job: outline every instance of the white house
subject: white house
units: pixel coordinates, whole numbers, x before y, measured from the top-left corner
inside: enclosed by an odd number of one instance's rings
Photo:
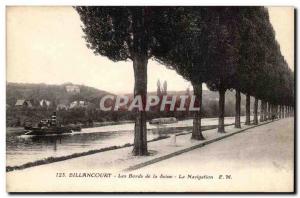
[[[80,108],[78,107],[86,108],[88,106],[88,102],[84,101],[74,101],[70,103],[70,109],[75,108]]]
[[[18,99],[15,105],[15,106],[22,107],[29,107],[29,108],[33,107],[33,106],[29,100],[22,99]]]
[[[40,106],[43,107],[49,107],[51,103],[50,101],[43,99],[40,101]]]
[[[67,92],[70,93],[80,93],[80,89],[79,86],[75,85],[66,85],[65,87]]]
[[[64,104],[58,104],[56,108],[56,110],[64,110],[62,109],[67,110],[68,108],[68,106]]]

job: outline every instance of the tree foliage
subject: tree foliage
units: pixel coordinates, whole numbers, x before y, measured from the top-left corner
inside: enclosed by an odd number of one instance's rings
[[[258,99],[274,106],[279,105],[294,106],[294,74],[289,68],[281,53],[279,45],[275,38],[275,33],[270,21],[267,8],[261,7],[158,7],[145,6],[147,7],[75,7],[83,23],[83,29],[88,48],[92,49],[96,55],[106,56],[113,61],[121,61],[132,60],[135,77],[135,86],[134,95],[141,95],[145,97],[147,90],[147,62],[149,58],[154,58],[168,67],[173,69],[179,74],[192,83],[196,94],[201,100],[202,90],[200,85],[205,82],[209,89],[220,92],[219,111],[220,109],[219,122],[221,126],[218,131],[224,132],[224,114],[225,92],[229,89],[237,89],[237,100],[240,96],[239,92],[245,93],[249,101],[250,95],[255,97],[255,108],[258,108]],[[139,113],[136,122],[141,124],[140,130],[146,131],[145,114]],[[236,106],[239,113],[240,101]],[[136,133],[141,135],[145,136],[145,133]]]

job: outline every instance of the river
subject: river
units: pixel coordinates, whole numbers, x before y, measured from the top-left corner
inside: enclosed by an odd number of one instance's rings
[[[78,153],[95,149],[99,149],[112,146],[121,146],[127,143],[133,143],[133,135],[134,123],[128,123],[122,124],[90,128],[85,128],[80,132],[75,132],[71,134],[46,136],[33,136],[23,135],[23,133],[17,130],[14,132],[7,130],[6,145],[6,157],[7,159],[6,166],[13,166],[20,165],[49,157],[55,157],[69,155],[74,153]],[[158,137],[172,134],[184,131],[191,130],[192,120],[187,120],[179,121],[176,123],[157,126],[147,123],[148,132],[147,135],[147,139],[150,140]],[[206,118],[202,120],[202,126],[215,125],[219,122],[217,118]],[[225,124],[230,124],[234,123],[234,117],[225,117]],[[241,117],[241,121],[244,121],[245,117]],[[174,130],[174,128],[178,128],[180,130]]]

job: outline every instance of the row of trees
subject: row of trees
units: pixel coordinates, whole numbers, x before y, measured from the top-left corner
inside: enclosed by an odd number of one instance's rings
[[[143,99],[143,103],[146,104],[147,86],[147,61],[152,58],[175,70],[179,74],[192,83],[195,96],[200,107],[200,112],[195,112],[193,126],[192,139],[204,140],[201,130],[202,83],[206,83],[209,89],[219,92],[219,123],[218,132],[224,133],[224,114],[225,94],[226,90],[236,89],[236,119],[235,126],[240,129],[240,109],[241,93],[246,94],[246,124],[250,124],[250,96],[255,97],[254,110],[254,124],[258,124],[258,100],[261,100],[261,115],[267,115],[266,104],[270,107],[267,112],[275,111],[278,106],[294,106],[294,75],[281,54],[279,45],[275,39],[275,34],[270,22],[267,9],[263,7],[75,7],[83,24],[82,28],[84,33],[88,48],[92,49],[96,55],[105,56],[114,61],[132,60],[135,80],[134,89],[134,96],[140,95]],[[133,155],[147,155],[146,122],[146,111],[136,111],[136,114]]]

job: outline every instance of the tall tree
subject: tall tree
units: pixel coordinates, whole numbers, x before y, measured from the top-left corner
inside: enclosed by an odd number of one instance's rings
[[[183,12],[176,16],[177,24],[173,29],[175,33],[168,36],[172,39],[172,46],[167,55],[157,56],[156,57],[158,61],[166,65],[191,82],[196,100],[196,105],[201,109],[194,112],[192,136],[192,139],[200,140],[204,139],[201,129],[201,121],[202,99],[202,83],[207,80],[207,75],[206,71],[207,63],[207,56],[209,37],[210,32],[209,25],[211,14],[210,16],[209,8],[205,7],[196,7],[198,8],[185,7]]]
[[[225,105],[225,93],[227,89],[233,88],[234,79],[233,77],[236,73],[238,62],[239,53],[238,49],[239,37],[239,13],[240,11],[238,7],[212,7],[211,10],[213,17],[212,27],[210,29],[211,33],[209,45],[208,58],[209,56],[208,63],[210,65],[207,69],[208,74],[213,75],[207,80],[207,85],[209,89],[219,92],[219,116],[218,133],[225,133],[224,125]]]
[[[255,90],[254,85],[258,82],[254,80],[259,72],[259,55],[258,55],[261,50],[259,42],[258,23],[260,23],[259,17],[257,17],[262,11],[262,7],[241,7],[240,10],[240,24],[239,33],[241,40],[239,44],[239,62],[235,78],[236,82],[233,87],[238,91],[245,93],[246,97],[246,120],[245,124],[248,125],[250,124],[250,95],[255,95]],[[257,108],[253,111],[257,112]],[[255,109],[258,106],[254,105]]]
[[[84,7],[80,6],[74,8],[78,13],[83,24],[82,28],[85,35],[85,39],[87,43],[87,47],[94,51],[95,55],[100,55],[108,57],[111,61],[123,61],[130,60],[133,62],[134,80],[134,97],[138,96],[142,98],[143,108],[146,104],[147,86],[147,69],[148,59],[156,55],[155,53],[163,54],[168,48],[168,41],[161,39],[161,35],[157,34],[157,32],[167,30],[170,24],[168,20],[173,18],[170,14],[177,8],[169,7],[94,7],[90,6]],[[143,110],[136,110],[136,116],[134,132],[134,142],[133,155],[148,155],[147,144],[146,112]],[[165,43],[159,42],[164,41]]]

